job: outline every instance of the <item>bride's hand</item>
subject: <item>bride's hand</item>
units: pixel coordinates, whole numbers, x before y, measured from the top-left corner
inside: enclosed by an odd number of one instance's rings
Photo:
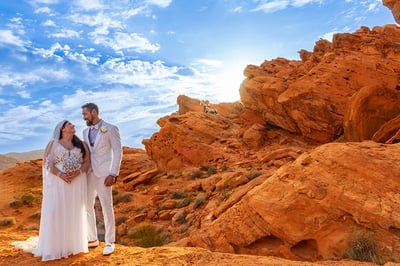
[[[70,183],[72,179],[71,179],[69,175],[65,173],[60,173],[62,174],[58,174],[59,177],[67,183]]]
[[[72,179],[73,179],[81,174],[81,171],[79,170],[72,172],[68,174],[70,181],[72,181]]]

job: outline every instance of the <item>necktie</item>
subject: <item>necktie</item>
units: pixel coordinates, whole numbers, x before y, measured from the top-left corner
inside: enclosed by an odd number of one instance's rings
[[[92,146],[93,148],[95,140],[97,133],[97,128],[94,126],[92,126],[89,130],[89,136],[88,134],[90,146]]]

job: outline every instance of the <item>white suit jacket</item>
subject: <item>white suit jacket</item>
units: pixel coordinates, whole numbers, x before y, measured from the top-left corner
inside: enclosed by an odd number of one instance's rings
[[[89,128],[84,129],[83,133],[84,141],[88,144],[90,152],[91,162],[91,167],[96,177],[105,177],[109,175],[118,175],[121,163],[122,155],[122,148],[120,135],[117,127],[102,120],[101,125],[99,129],[95,139],[94,146],[90,146],[89,137]]]

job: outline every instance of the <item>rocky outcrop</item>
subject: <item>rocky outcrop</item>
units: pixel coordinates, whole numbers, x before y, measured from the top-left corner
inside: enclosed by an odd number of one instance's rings
[[[219,104],[212,104],[212,108],[219,110],[217,114],[204,113],[198,100],[183,96],[178,97],[179,111],[158,120],[161,129],[149,139],[143,141],[147,153],[162,171],[175,172],[202,166],[211,166],[217,168],[228,167],[233,173],[218,173],[186,187],[190,192],[203,191],[209,201],[202,211],[203,215],[189,214],[191,226],[187,231],[187,238],[180,244],[204,247],[214,251],[261,255],[270,255],[299,260],[318,260],[332,258],[342,258],[345,251],[349,249],[351,239],[356,235],[372,237],[379,250],[380,255],[386,260],[400,255],[398,214],[396,207],[399,202],[396,194],[400,186],[398,173],[400,169],[395,165],[400,158],[397,145],[388,145],[400,141],[400,85],[400,28],[394,25],[370,28],[363,27],[354,33],[336,34],[331,42],[324,40],[317,41],[313,51],[300,51],[301,61],[279,58],[265,62],[259,66],[249,65],[245,70],[245,79],[240,89],[241,103],[226,104],[223,110]],[[221,203],[214,199],[222,195],[228,198]],[[243,173],[244,169],[251,169],[253,173]],[[171,212],[166,217],[173,216]]]
[[[388,25],[381,27],[375,27],[371,30],[365,26],[353,33],[335,34],[332,42],[321,40],[316,42],[313,52],[301,50],[301,61],[279,58],[265,62],[259,66],[249,65],[244,72],[246,77],[240,89],[241,102],[234,103],[212,104],[211,107],[217,110],[219,114],[210,114],[204,113],[199,100],[182,95],[178,97],[179,110],[175,113],[158,120],[161,129],[149,139],[143,141],[149,156],[157,162],[158,167],[167,171],[174,170],[184,167],[229,160],[231,153],[242,154],[264,150],[271,142],[271,137],[280,132],[297,139],[306,145],[318,145],[339,139],[343,141],[356,141],[371,140],[384,125],[400,114],[400,28],[394,25]],[[384,134],[385,138],[377,137],[376,141],[387,142],[400,128],[392,123],[392,129]]]
[[[346,114],[344,118],[345,138],[347,140],[356,141],[369,140],[373,139],[379,142],[386,142],[400,129],[399,124],[396,125],[392,123],[392,130],[390,131],[385,130],[386,134],[381,136],[373,138],[374,136],[379,134],[378,132],[383,131],[386,126],[389,122],[400,114],[400,87],[390,88],[383,86],[369,87],[364,87],[353,95],[350,99]]]
[[[383,0],[383,4],[386,6],[390,9],[391,9],[393,16],[396,22],[400,24],[400,1],[396,0]]]
[[[186,165],[196,165],[207,164],[219,159],[223,160],[225,151],[215,144],[217,142],[225,142],[228,150],[230,145],[242,145],[234,142],[240,137],[240,127],[229,120],[221,116],[217,116],[198,112],[190,112],[180,116],[172,115],[159,120],[158,122],[161,126],[161,130],[153,135],[150,141],[144,142],[147,150],[150,156],[158,165],[161,169],[170,170],[177,170]],[[229,143],[226,139],[231,139],[233,143]]]
[[[398,89],[400,65],[400,29],[392,24],[382,27],[375,27],[371,30],[365,27],[351,34],[346,33],[334,35],[332,43],[326,40],[317,41],[313,52],[300,51],[301,61],[292,61],[280,58],[265,62],[259,66],[248,66],[245,71],[246,78],[240,89],[241,100],[244,106],[262,119],[265,123],[273,125],[321,143],[329,142],[344,134],[347,141],[357,141],[371,138],[381,125],[393,118],[399,114],[399,107],[395,103],[400,101],[400,93]]]
[[[400,161],[400,150],[398,145],[383,145],[371,141],[359,143],[335,143],[323,145],[310,152],[305,153],[292,163],[285,165],[260,185],[249,191],[237,204],[218,215],[214,214],[215,220],[203,226],[200,231],[192,235],[188,245],[205,247],[214,251],[286,257],[292,259],[313,261],[330,258],[341,258],[348,247],[348,239],[357,234],[372,235],[380,253],[387,258],[391,256],[398,257],[400,252],[400,212],[398,208],[400,201],[398,193],[400,186],[400,165],[396,162]]]

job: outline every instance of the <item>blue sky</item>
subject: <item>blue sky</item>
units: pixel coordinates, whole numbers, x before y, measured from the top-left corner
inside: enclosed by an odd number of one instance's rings
[[[243,71],[248,64],[260,65],[263,61],[281,57],[298,60],[298,51],[302,49],[312,51],[315,42],[321,38],[330,39],[335,32],[353,32],[362,26],[371,27],[394,23],[390,10],[383,6],[380,0],[144,0],[16,0],[0,1],[0,154],[44,149],[57,122],[63,119],[68,119],[75,124],[80,137],[85,124],[81,116],[81,105],[87,102],[95,102],[99,105],[101,118],[119,126],[124,146],[143,148],[141,139],[148,138],[159,129],[156,120],[177,110],[176,98],[181,94],[198,99],[205,99],[214,103],[239,101],[239,87],[244,78]]]

